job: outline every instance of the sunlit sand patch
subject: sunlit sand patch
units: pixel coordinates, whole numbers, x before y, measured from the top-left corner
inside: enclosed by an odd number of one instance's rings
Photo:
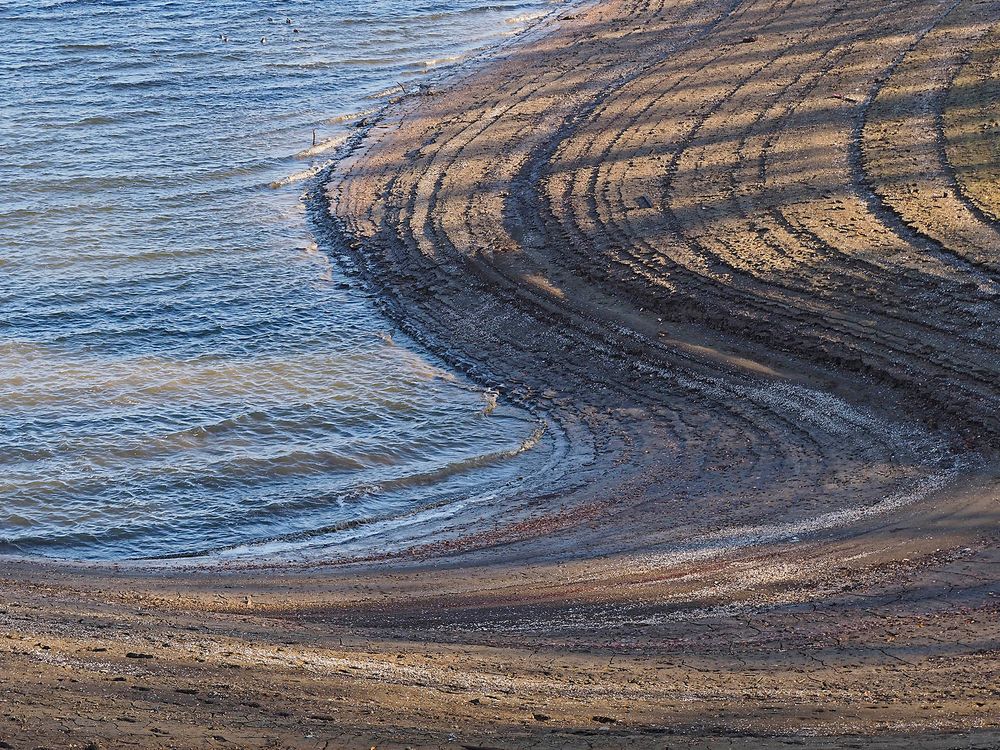
[[[527,274],[522,277],[526,283],[552,296],[562,299],[566,296],[564,292],[543,275],[539,274]]]

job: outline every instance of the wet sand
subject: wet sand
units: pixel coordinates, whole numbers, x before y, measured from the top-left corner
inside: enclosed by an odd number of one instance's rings
[[[1000,2],[944,2],[610,0],[567,10],[486,64],[463,70],[425,95],[406,97],[369,122],[315,197],[323,230],[398,326],[452,365],[534,412],[563,451],[544,492],[500,497],[493,504],[417,514],[384,532],[366,555],[277,564],[65,566],[13,561],[0,580],[0,739],[14,747],[353,747],[990,748],[1000,745],[1000,546],[998,287],[1000,280],[994,77]]]

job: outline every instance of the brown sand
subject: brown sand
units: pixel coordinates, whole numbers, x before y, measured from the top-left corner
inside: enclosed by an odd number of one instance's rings
[[[339,747],[1000,748],[1000,488],[995,451],[1000,439],[1000,189],[999,0],[608,0],[567,10],[486,64],[462,71],[424,96],[405,97],[369,124],[328,180],[329,230],[398,325],[448,361],[536,413],[564,452],[543,493],[515,494],[490,507],[415,516],[365,559],[334,557],[321,564],[197,567],[5,565],[0,592],[0,747]]]

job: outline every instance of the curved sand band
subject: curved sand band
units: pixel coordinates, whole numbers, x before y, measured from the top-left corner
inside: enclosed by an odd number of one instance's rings
[[[1000,281],[999,88],[1000,2],[611,0],[561,15],[487,65],[395,105],[376,120],[327,180],[332,229],[398,325],[442,357],[540,415],[554,458],[531,492],[509,494],[492,505],[416,515],[379,536],[380,554],[323,565],[189,570],[8,564],[2,587],[0,738],[17,747],[84,745],[159,747],[767,747],[996,747],[1000,741],[1000,564],[995,449],[1000,433],[997,291]]]

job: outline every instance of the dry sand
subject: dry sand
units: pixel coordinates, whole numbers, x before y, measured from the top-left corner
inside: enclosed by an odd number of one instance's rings
[[[1000,3],[993,0],[609,0],[566,9],[485,64],[462,70],[424,96],[406,97],[370,121],[326,181],[327,230],[397,324],[444,359],[537,414],[563,451],[544,494],[505,497],[494,505],[417,516],[383,535],[367,559],[336,557],[310,564],[187,566],[5,564],[0,593],[0,747],[340,747],[1000,748],[1000,481],[1000,328],[1000,157]]]

